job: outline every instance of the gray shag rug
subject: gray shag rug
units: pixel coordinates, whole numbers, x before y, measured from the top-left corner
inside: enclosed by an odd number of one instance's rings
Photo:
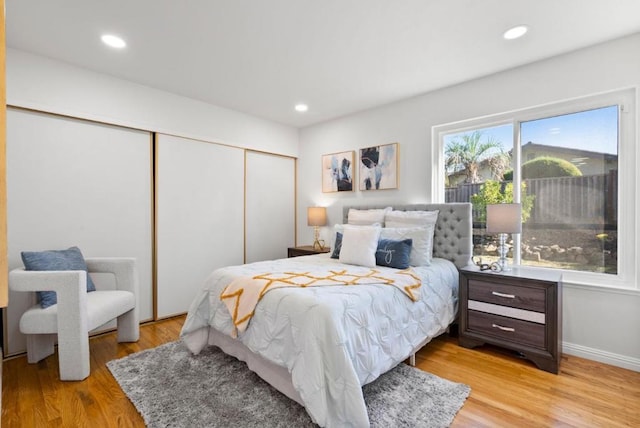
[[[108,362],[107,365],[122,389],[135,406],[149,427],[315,427],[304,408],[276,390],[248,369],[245,363],[223,353],[219,348],[210,346],[196,356],[192,355],[180,341],[170,343]],[[362,388],[372,427],[448,427],[471,391],[469,386],[448,381],[405,364],[401,364]]]

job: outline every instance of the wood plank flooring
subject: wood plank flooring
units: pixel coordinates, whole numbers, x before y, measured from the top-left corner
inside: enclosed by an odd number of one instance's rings
[[[556,375],[538,370],[529,362],[497,348],[487,347],[471,350],[457,346],[456,339],[442,337],[433,341],[417,354],[417,366],[441,377],[470,385],[473,391],[454,420],[453,427],[546,427],[550,426],[577,427],[640,427],[640,373],[622,369],[571,356],[563,356],[560,374]],[[113,333],[90,340],[91,362],[91,376],[82,382],[59,382],[57,356],[52,356],[37,364],[28,365],[25,357],[10,359],[3,363],[2,407],[2,427],[144,427],[142,419],[116,383],[105,365],[107,361],[178,339],[184,316],[142,326],[140,342],[132,344],[117,344]]]

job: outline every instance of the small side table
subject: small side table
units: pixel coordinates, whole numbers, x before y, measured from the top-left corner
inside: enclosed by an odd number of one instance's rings
[[[481,272],[477,267],[468,267],[460,270],[460,322],[459,345],[467,348],[471,348],[488,343],[516,351],[526,358],[534,362],[540,369],[557,374],[559,370],[562,338],[562,304],[561,277],[559,273],[544,272],[524,267],[513,267],[512,271],[496,273],[488,271]]]
[[[289,247],[287,253],[289,258],[294,257],[319,254],[327,253],[331,250],[327,247],[325,247],[321,250],[316,250],[310,245],[306,245],[308,246]]]

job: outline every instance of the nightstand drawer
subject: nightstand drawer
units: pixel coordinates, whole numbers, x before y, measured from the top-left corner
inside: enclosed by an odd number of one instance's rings
[[[504,284],[487,282],[473,279],[470,279],[468,283],[468,299],[474,300],[539,312],[545,312],[545,307],[546,291],[542,288],[536,288],[526,287],[510,284]]]
[[[468,331],[481,333],[498,338],[520,344],[528,345],[544,349],[545,347],[545,325],[486,313],[468,310]]]

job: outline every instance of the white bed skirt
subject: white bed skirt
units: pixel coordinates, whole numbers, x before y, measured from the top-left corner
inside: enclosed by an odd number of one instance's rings
[[[249,369],[255,373],[272,386],[293,400],[304,406],[302,399],[292,383],[291,375],[287,369],[272,362],[267,360],[259,355],[254,353],[240,341],[218,331],[211,327],[208,333],[208,341],[209,345],[214,345],[218,347],[227,354],[233,356],[246,363]]]
[[[210,327],[208,328],[202,328],[200,334],[208,334],[208,344],[219,347],[224,352],[229,355],[233,356],[247,364],[248,368],[276,389],[291,399],[295,401],[304,407],[305,405],[297,390],[293,386],[291,375],[287,369],[268,360],[253,352],[240,341]],[[415,353],[429,342],[433,338],[426,338],[408,357],[412,366],[415,365]],[[447,327],[432,337],[435,337],[447,331]]]

